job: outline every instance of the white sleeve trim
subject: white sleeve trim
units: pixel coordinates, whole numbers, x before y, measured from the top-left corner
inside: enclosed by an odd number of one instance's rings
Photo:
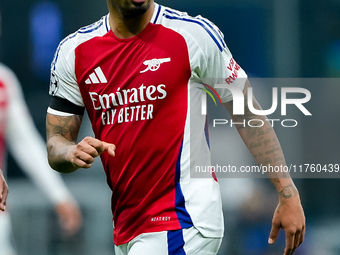
[[[54,115],[67,117],[75,115],[75,114],[68,113],[52,109],[53,108],[48,107],[47,112],[50,114]]]

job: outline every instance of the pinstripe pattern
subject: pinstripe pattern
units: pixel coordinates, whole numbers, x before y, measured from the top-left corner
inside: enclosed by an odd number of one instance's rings
[[[165,10],[163,14],[163,17],[174,20],[180,20],[186,22],[194,23],[197,24],[203,28],[209,35],[216,44],[221,52],[223,51],[223,50],[226,46],[224,41],[222,32],[211,22],[208,20],[200,16],[195,17],[191,17],[185,13],[183,12],[176,11],[168,8],[165,8]]]

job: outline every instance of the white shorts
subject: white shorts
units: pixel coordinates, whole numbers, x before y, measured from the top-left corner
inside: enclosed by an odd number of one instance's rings
[[[190,227],[192,228],[178,230],[149,233],[145,233],[138,236],[126,244],[115,246],[115,254],[118,255],[216,255],[222,242],[222,238],[207,238],[201,235],[201,233],[194,227]]]

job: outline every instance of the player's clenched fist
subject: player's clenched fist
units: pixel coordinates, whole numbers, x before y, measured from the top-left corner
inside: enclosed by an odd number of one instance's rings
[[[115,145],[101,141],[92,137],[86,137],[80,142],[74,146],[70,150],[67,156],[67,159],[77,168],[90,168],[96,157],[100,156],[104,151],[108,152],[110,156],[115,156]]]
[[[8,195],[8,186],[5,180],[2,170],[0,168],[0,210],[5,211],[7,195]]]
[[[78,115],[64,116],[54,115],[48,113],[46,117],[46,129],[47,143],[48,159],[50,166],[58,172],[67,173],[75,171],[79,168],[90,168],[96,157],[107,151],[110,156],[115,156],[115,145],[97,139],[92,137],[87,137],[77,144],[77,138],[82,120],[82,116]]]

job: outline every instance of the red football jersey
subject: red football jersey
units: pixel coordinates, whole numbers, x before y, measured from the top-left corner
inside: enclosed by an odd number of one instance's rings
[[[101,157],[108,184],[112,190],[112,207],[114,226],[114,240],[117,245],[127,242],[141,233],[180,229],[195,226],[204,236],[219,237],[223,236],[223,217],[218,183],[212,178],[190,178],[190,172],[195,164],[202,165],[210,163],[210,153],[205,130],[206,118],[201,113],[201,97],[205,92],[199,89],[206,80],[223,77],[223,81],[230,76],[233,81],[246,75],[233,59],[223,40],[221,33],[214,24],[199,16],[194,18],[183,13],[156,4],[152,20],[142,32],[132,38],[124,39],[117,38],[109,28],[108,15],[99,21],[72,34],[60,43],[52,63],[50,95],[68,101],[77,108],[86,107],[96,138],[116,145],[116,154],[114,158],[103,152]],[[52,114],[63,115],[78,113],[64,104],[54,103],[47,111]],[[219,94],[224,102],[231,100],[231,93],[222,89]]]

